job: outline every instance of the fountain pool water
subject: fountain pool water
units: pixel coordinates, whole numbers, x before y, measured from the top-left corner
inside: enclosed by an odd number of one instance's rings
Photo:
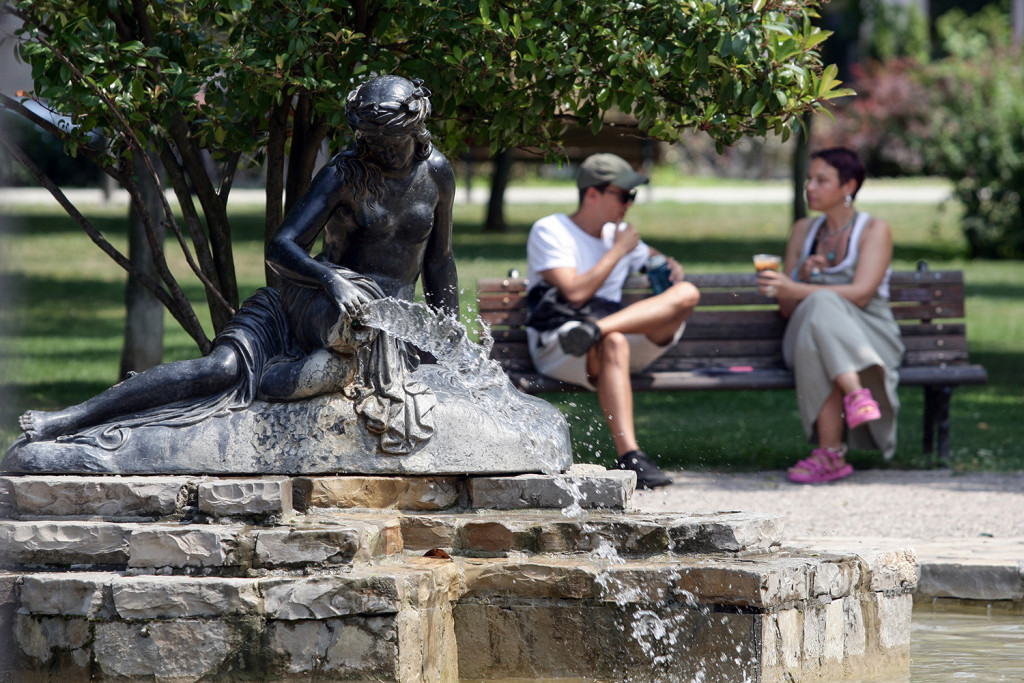
[[[911,664],[909,674],[905,680],[911,683],[937,683],[954,680],[997,681],[1024,681],[1024,614],[989,608],[915,606],[912,625],[911,644]]]
[[[967,606],[959,603],[953,606],[922,604],[915,604],[912,617],[910,666],[908,671],[854,679],[851,683],[947,683],[951,681],[973,681],[988,683],[1003,681],[1012,682],[1024,681],[1024,614],[991,606]]]

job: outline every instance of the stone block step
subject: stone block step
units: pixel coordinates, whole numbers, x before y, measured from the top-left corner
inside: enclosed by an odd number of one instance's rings
[[[822,604],[863,592],[896,595],[911,594],[917,586],[916,561],[913,551],[897,548],[881,554],[865,556],[853,553],[821,553],[816,550],[787,548],[775,554],[728,557],[709,555],[678,557],[668,555],[638,559],[604,556],[586,558],[540,555],[498,558],[455,558],[464,573],[465,589],[464,599],[528,600],[533,599],[603,600],[621,604],[677,600],[694,606],[707,605],[757,611],[778,610],[797,603]]]
[[[330,523],[271,527],[256,527],[239,524],[200,524],[130,523],[72,520],[0,521],[0,566],[7,568],[33,568],[57,570],[100,568],[125,570],[137,573],[208,573],[232,576],[286,569],[317,568],[344,568],[399,552],[403,548],[400,523],[393,517],[380,517],[370,520],[334,520]]]
[[[809,550],[784,550],[774,554],[748,558],[695,557],[636,560],[609,558],[582,563],[578,558],[458,558],[467,589],[455,608],[456,637],[459,645],[459,673],[464,679],[515,680],[534,678],[666,681],[695,680],[734,681],[839,680],[904,669],[909,661],[909,630],[914,584],[914,556],[909,550],[893,551],[887,558],[842,554],[823,555]]]
[[[52,519],[100,519],[111,522],[128,521],[178,521],[198,518],[266,520],[292,513],[292,480],[285,477],[225,478],[150,476],[117,477],[113,476],[10,476],[0,477],[0,518],[27,520]]]
[[[914,548],[917,559],[918,584],[914,600],[926,603],[940,603],[944,601],[972,601],[1024,613],[1024,537],[982,537],[971,539],[955,537],[926,540],[907,538],[853,537],[797,538],[794,543],[826,550],[857,548],[861,556],[872,553],[882,556],[895,545]]]
[[[634,680],[640,671],[644,681],[706,680],[835,680],[905,667],[909,654],[909,625],[915,576],[913,552],[898,549],[864,554],[785,548],[776,553],[727,558],[711,556],[628,559],[612,556],[574,557],[548,555],[478,558],[419,557],[407,551],[343,573],[246,577],[132,575],[124,572],[0,573],[0,632],[17,652],[9,670],[28,679],[57,665],[65,676],[107,680],[148,677],[188,680],[218,676],[288,678],[314,676],[321,680],[442,681],[465,679],[543,679]]]
[[[593,512],[570,519],[554,511],[439,514],[408,515],[401,518],[405,547],[410,550],[442,548],[456,554],[498,556],[517,552],[540,553],[613,553],[630,556],[662,554],[770,552],[778,546],[782,537],[782,523],[778,517],[754,513],[736,512],[693,514],[621,514],[609,512]]]
[[[100,568],[128,570],[138,573],[208,573],[240,577],[252,572],[323,567],[344,567],[408,549],[423,551],[441,547],[454,555],[500,556],[518,552],[541,553],[611,553],[628,556],[706,553],[760,553],[774,551],[781,539],[782,528],[778,518],[750,513],[631,515],[609,512],[592,512],[572,520],[554,511],[479,513],[404,514],[396,512],[320,512],[299,515],[264,526],[236,523],[111,522],[92,520],[0,520],[0,566],[59,569]]]
[[[501,510],[548,509],[565,508],[627,510],[635,487],[635,474],[627,471],[609,470],[597,465],[574,465],[564,474],[528,474],[513,476],[481,476],[467,477],[445,476],[335,476],[299,477],[295,479],[294,494],[296,508],[303,510],[316,508],[363,509],[397,509],[410,512],[425,512],[471,508]]]
[[[0,477],[0,519],[32,520],[53,519],[101,519],[108,522],[220,520],[270,521],[291,515],[294,510],[337,509],[401,510],[415,513],[464,509],[596,509],[627,510],[635,487],[635,474],[626,471],[608,470],[596,465],[575,465],[562,475],[533,474],[514,476],[371,476],[365,475],[288,477],[96,476],[33,475]]]
[[[0,476],[0,517],[12,519],[75,519],[98,518],[108,521],[146,521],[182,519],[194,509],[198,478],[176,477],[106,477],[71,476]]]

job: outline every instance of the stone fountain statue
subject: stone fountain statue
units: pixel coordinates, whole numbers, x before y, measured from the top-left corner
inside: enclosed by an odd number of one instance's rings
[[[6,472],[213,473],[505,473],[565,470],[571,463],[567,429],[561,414],[544,402],[517,394],[506,381],[479,388],[494,400],[466,395],[443,368],[420,363],[413,339],[403,339],[367,324],[368,309],[384,301],[412,302],[418,278],[430,310],[453,319],[458,315],[458,282],[451,240],[455,177],[447,158],[434,146],[424,123],[431,110],[429,91],[421,82],[383,75],[361,84],[347,96],[346,117],[355,133],[354,144],[334,157],[315,177],[310,188],[286,218],[267,250],[267,262],[283,278],[281,288],[262,288],[249,298],[215,340],[209,356],[161,365],[131,377],[85,402],[55,412],[29,411],[19,419],[24,434],[11,447],[0,466]],[[309,253],[322,233],[324,249],[315,257]],[[512,412],[494,415],[497,405]]]

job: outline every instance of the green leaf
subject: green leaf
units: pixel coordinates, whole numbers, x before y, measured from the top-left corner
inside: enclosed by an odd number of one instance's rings
[[[808,36],[804,43],[805,47],[809,49],[813,48],[824,41],[834,33],[830,31],[817,30],[809,36]]]

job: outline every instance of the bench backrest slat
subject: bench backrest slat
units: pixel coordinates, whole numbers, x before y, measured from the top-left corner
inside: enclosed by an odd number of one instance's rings
[[[755,276],[751,273],[689,274],[687,279],[701,289],[701,302],[689,319],[685,334],[679,343],[651,367],[654,372],[667,372],[736,365],[749,365],[759,368],[782,368],[781,341],[787,323],[778,313],[773,300],[756,293]],[[905,366],[942,366],[967,363],[966,325],[961,321],[949,322],[964,318],[963,274],[959,271],[897,271],[890,276],[891,308],[900,325],[906,349]],[[525,320],[526,282],[523,278],[483,278],[478,281],[479,315],[490,327],[495,341],[492,357],[499,360],[507,371],[533,372],[526,346]],[[632,276],[626,281],[623,302],[631,303],[650,295],[646,276]]]

